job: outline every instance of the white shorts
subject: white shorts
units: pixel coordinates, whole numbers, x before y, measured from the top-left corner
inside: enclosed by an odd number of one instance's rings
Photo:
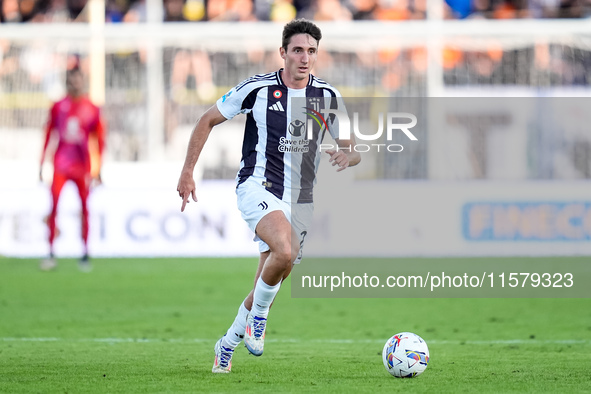
[[[267,190],[262,184],[251,177],[241,184],[236,189],[238,208],[249,227],[255,234],[254,241],[259,243],[259,252],[265,252],[270,249],[268,245],[256,235],[256,228],[261,219],[266,215],[274,211],[282,211],[291,224],[298,237],[300,244],[300,251],[294,264],[301,262],[304,241],[313,216],[313,203],[305,203],[303,204],[291,203],[281,200]]]

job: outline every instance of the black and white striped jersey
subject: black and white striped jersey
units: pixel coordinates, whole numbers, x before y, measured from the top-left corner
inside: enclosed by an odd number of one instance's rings
[[[230,119],[243,112],[247,116],[242,150],[242,157],[237,178],[238,185],[251,177],[265,186],[267,190],[284,201],[306,203],[313,201],[313,188],[320,159],[320,144],[327,128],[334,139],[338,136],[335,116],[322,116],[322,109],[329,105],[334,109],[344,110],[340,93],[329,84],[311,75],[306,87],[302,89],[291,89],[284,84],[281,78],[282,69],[275,72],[253,76],[240,83],[217,101],[217,107],[225,118]]]

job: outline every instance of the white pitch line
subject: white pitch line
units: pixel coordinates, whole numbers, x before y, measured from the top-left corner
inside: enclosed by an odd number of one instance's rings
[[[217,338],[206,339],[202,338],[173,338],[169,339],[159,338],[67,338],[45,337],[1,337],[0,342],[77,342],[116,343],[180,343],[184,344],[193,343],[204,343],[215,342]],[[570,345],[591,344],[591,340],[574,340],[576,339],[554,340],[518,339],[509,339],[507,340],[429,340],[427,344],[440,345],[533,345],[555,344]],[[265,342],[272,343],[304,343],[327,344],[378,344],[385,343],[386,339],[320,339],[289,339],[291,338],[279,339],[267,338]]]

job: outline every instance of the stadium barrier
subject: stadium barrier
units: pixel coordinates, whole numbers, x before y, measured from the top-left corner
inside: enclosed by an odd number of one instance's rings
[[[327,175],[331,168],[325,165],[315,195],[316,202],[313,226],[306,240],[305,254],[320,256],[424,256],[591,255],[591,204],[587,183],[583,181],[398,182],[394,181],[354,181],[352,176]],[[154,177],[154,165],[133,165],[133,174],[144,174],[145,179],[124,175],[130,172],[129,166],[110,165],[108,173],[121,173],[120,181],[96,187],[90,196],[90,249],[93,256],[101,257],[122,256],[255,256],[259,251],[252,241],[253,235],[241,218],[236,206],[233,181],[201,181],[198,188],[198,203],[190,203],[184,213],[180,212],[181,201],[176,190],[177,174],[173,170]],[[47,253],[47,229],[43,222],[49,211],[50,198],[47,186],[28,182],[16,187],[0,189],[2,200],[0,207],[0,255],[19,257],[40,257]],[[58,218],[59,236],[56,240],[56,255],[77,257],[82,251],[80,236],[80,205],[75,187],[69,183],[63,191]]]

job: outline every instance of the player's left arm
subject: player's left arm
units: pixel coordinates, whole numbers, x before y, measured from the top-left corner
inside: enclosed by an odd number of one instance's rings
[[[94,129],[94,135],[96,139],[96,145],[98,149],[96,158],[97,162],[96,163],[97,167],[96,178],[99,183],[103,182],[102,181],[101,177],[102,159],[105,146],[106,134],[106,129],[105,122],[99,112],[98,120]]]
[[[344,139],[338,138],[339,134],[338,129],[339,129],[338,118],[331,114],[328,119],[328,130],[331,135],[337,144],[337,149],[332,149],[324,151],[330,156],[329,162],[334,166],[338,166],[337,172],[343,171],[348,167],[357,165],[361,160],[360,154],[355,149],[356,141],[354,135],[350,135],[349,139]],[[334,95],[328,99],[329,101],[330,108],[340,109],[339,111],[346,113],[346,107],[341,94],[336,89],[332,88]]]
[[[337,172],[344,170],[348,167],[358,165],[361,159],[359,152],[356,152],[354,148],[355,143],[355,139],[350,139],[346,140],[336,139],[337,144],[339,149],[335,150],[325,150],[330,156],[329,162],[331,162],[333,166],[338,166]]]

